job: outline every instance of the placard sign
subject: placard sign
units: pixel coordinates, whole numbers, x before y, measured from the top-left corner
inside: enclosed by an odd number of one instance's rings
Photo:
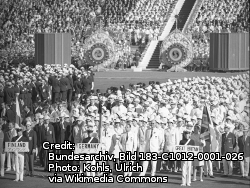
[[[101,144],[99,143],[77,143],[76,147],[75,148],[75,154],[83,153],[92,154],[99,153],[99,152],[101,148]]]
[[[195,156],[199,153],[199,146],[184,145],[177,145],[176,144],[174,152],[175,150],[175,152],[179,152],[192,153],[190,152],[194,153],[194,157]]]
[[[6,142],[5,145],[5,152],[29,152],[29,143],[27,142]]]

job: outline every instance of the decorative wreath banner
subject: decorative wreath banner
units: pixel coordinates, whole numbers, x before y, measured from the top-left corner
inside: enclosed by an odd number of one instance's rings
[[[90,50],[87,51],[87,54],[89,59],[92,63],[93,64],[100,64],[109,59],[109,54],[108,49],[105,44],[99,43],[97,43],[93,45],[90,49]]]
[[[192,62],[193,56],[193,50],[192,41],[184,34],[179,30],[177,29],[170,33],[162,43],[162,45],[160,51],[160,59],[161,63],[170,67],[177,65],[182,68],[187,66],[188,64]]]
[[[93,29],[90,36],[89,36],[85,39],[83,47],[79,50],[84,57],[86,64],[93,66],[102,65],[106,67],[110,64],[114,62],[115,54],[115,44],[112,37],[105,31],[100,28],[98,29]]]
[[[186,51],[185,47],[182,44],[176,43],[172,45],[166,50],[166,60],[170,63],[176,65],[174,64],[179,64],[186,59]]]

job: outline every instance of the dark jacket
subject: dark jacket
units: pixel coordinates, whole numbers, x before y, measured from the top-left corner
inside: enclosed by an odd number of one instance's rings
[[[48,126],[48,130],[47,128],[46,130],[44,125],[39,127],[40,139],[40,143],[42,146],[43,142],[47,141],[51,143],[55,143],[55,133],[54,128],[50,123]]]
[[[68,90],[69,86],[69,82],[68,78],[64,77],[63,76],[60,80],[60,91],[63,92]]]
[[[23,136],[17,141],[20,142],[29,142],[28,138],[24,136]],[[11,142],[15,142],[19,137],[20,136],[16,136],[12,138]]]
[[[10,104],[14,99],[15,101],[15,92],[14,88],[6,87],[4,90],[4,101],[6,104]]]
[[[229,152],[232,153],[230,152],[234,152],[234,149],[236,145],[236,139],[234,134],[230,132],[229,132],[227,136],[226,137],[226,133],[222,134],[222,146],[221,151],[222,155],[223,155]]]
[[[69,82],[68,89],[71,89],[72,91],[73,87],[73,80],[72,76],[68,75],[67,77]]]
[[[80,94],[82,90],[82,85],[80,80],[76,80],[74,83],[74,89],[76,94]]]
[[[52,83],[50,84],[52,87],[52,92],[57,93],[61,92],[60,91],[60,80],[56,78],[52,77],[51,78],[51,79],[49,83]]]
[[[28,133],[27,130],[22,134],[28,138],[29,142],[29,153],[31,154],[33,153],[33,149],[36,149],[37,145],[37,136],[36,131],[32,130],[31,129]]]
[[[91,84],[92,84],[90,80],[87,78],[82,78],[81,82],[82,88],[82,92],[87,93],[85,92],[90,92],[91,90]]]
[[[37,124],[36,124],[33,129],[36,133],[37,139],[37,147],[40,147],[41,145],[41,125]]]
[[[67,127],[70,126],[69,123],[65,122],[63,122],[63,127],[61,122],[56,122],[55,124],[54,122],[55,137],[56,143],[64,143],[65,140],[69,140],[69,132],[66,130],[70,129]]]
[[[244,157],[250,157],[250,136],[248,135],[247,135],[246,139],[243,135],[239,137],[238,140],[239,152],[243,152],[244,153]]]
[[[11,108],[10,110],[10,108],[6,110],[6,117],[8,121],[15,121],[15,116],[16,118],[15,113]]]
[[[38,89],[38,92],[40,97],[42,101],[47,100],[48,100],[49,96],[49,86],[47,85],[42,85],[44,86],[40,85]]]

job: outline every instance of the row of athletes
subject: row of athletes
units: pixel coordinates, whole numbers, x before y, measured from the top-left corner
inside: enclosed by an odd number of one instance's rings
[[[119,159],[119,152],[129,152],[134,153],[135,151],[151,153],[156,152],[156,153],[171,152],[170,147],[163,144],[160,130],[154,121],[149,122],[150,127],[141,127],[138,131],[138,137],[135,137],[135,131],[133,128],[131,119],[127,119],[125,129],[125,131],[119,136],[113,132],[107,127],[111,126],[108,121],[103,120],[103,129],[101,132],[101,143],[106,147],[102,147],[103,151],[114,154],[115,158]],[[75,144],[80,143],[99,143],[98,134],[94,124],[91,121],[86,123],[86,133],[81,132],[80,126],[75,125],[73,132],[73,139]],[[204,147],[206,143],[199,137],[198,142],[196,138],[200,130],[200,126],[196,125],[194,128],[194,132],[191,136],[191,130],[187,128],[183,131],[183,138],[180,140],[179,145],[195,145]],[[225,131],[222,142],[222,155],[228,152],[233,152],[236,144],[234,136],[229,131],[229,127],[225,126]],[[191,173],[192,161],[181,161],[182,179],[183,185],[190,185],[191,181]],[[36,131],[32,130],[30,124],[26,123],[26,132],[28,133],[30,152],[27,157],[32,159],[31,154],[32,156],[37,147],[35,142],[36,138]],[[145,160],[142,162],[143,170],[140,174],[140,176],[145,176],[150,161],[151,163],[151,176],[155,176],[157,166],[161,168],[162,162],[159,158],[159,160]],[[55,131],[53,126],[51,126],[45,117],[43,141],[48,141],[55,144]],[[48,150],[43,150],[43,155],[45,159],[44,164],[46,170],[48,167]],[[228,166],[230,167],[231,160],[224,163],[225,160],[223,160],[224,171],[228,170]],[[243,133],[245,134],[242,136],[247,138],[249,127],[245,127]],[[84,120],[80,116],[76,121],[78,125],[81,125]],[[168,161],[168,166],[173,167],[174,162],[178,165],[178,161]],[[198,165],[199,161],[195,160],[193,163],[194,167],[204,165]],[[248,146],[245,142],[242,149],[240,146],[240,150],[246,153],[244,146]],[[126,172],[124,176],[131,176],[133,172]],[[29,160],[29,164],[25,167],[32,165],[33,168],[33,160]],[[112,167],[114,163],[111,161],[106,162]],[[90,161],[91,165],[95,165],[96,161]],[[125,162],[133,165],[133,161],[128,161]],[[143,133],[144,137],[143,142],[141,141],[142,135]],[[15,165],[15,167],[21,169],[20,167]],[[239,143],[242,141],[239,137]],[[193,174],[196,175],[196,169]],[[89,175],[96,176],[93,173]],[[245,140],[249,142],[249,139]],[[63,151],[59,151],[61,154]],[[201,179],[202,181],[202,174]]]
[[[109,129],[110,124],[104,120],[103,123],[103,129],[101,132],[102,137],[101,142],[104,146],[103,151],[114,154],[117,162],[119,162],[119,152],[128,152],[134,153],[135,151],[148,153],[156,153],[169,152],[173,151],[174,145],[170,147],[166,142],[162,142],[161,132],[154,121],[148,122],[150,127],[150,128],[145,127],[138,130],[138,137],[135,137],[135,131],[129,118],[126,122],[125,130],[126,131],[119,136]],[[232,161],[236,159],[241,160],[241,167],[245,168],[244,172],[248,170],[246,163],[246,159],[242,160],[248,154],[246,147],[248,143],[242,143],[242,137],[238,138],[238,142],[243,144],[238,144],[240,151],[245,153],[245,155],[232,153],[236,146],[236,138],[230,131],[230,127],[225,126],[222,142],[222,156],[226,156],[223,160],[224,174],[232,175]],[[212,160],[202,161],[196,159],[193,161],[167,161],[167,165],[171,168],[180,167],[182,172],[182,185],[191,185],[191,169],[194,173],[194,181],[196,178],[196,174],[197,170],[196,167],[201,167],[200,180],[203,181],[203,166],[205,166],[204,173],[213,177],[210,172],[211,168],[209,164]],[[200,138],[200,125],[194,126],[194,131],[191,135],[192,130],[186,128],[183,132],[182,139],[176,144],[183,145],[188,144],[186,145],[200,146],[200,148],[204,148],[204,153],[207,144],[204,140]],[[151,176],[155,176],[157,169],[162,169],[162,162],[161,158],[156,160],[141,160],[138,158],[139,162],[143,167],[143,172],[140,173],[140,177],[145,175],[150,161],[151,163]],[[92,137],[98,138],[97,132],[93,131],[92,123],[86,124],[90,129]],[[244,138],[248,138],[248,132],[249,128],[248,125],[244,125]],[[77,145],[82,138],[77,138],[79,134],[76,133],[74,137],[74,141]],[[133,172],[125,172],[124,176],[131,176]],[[107,161],[108,165],[113,166],[113,161]],[[126,164],[133,164],[133,161],[127,160]],[[96,164],[96,161],[91,161],[92,166]],[[95,176],[95,172],[89,175]],[[207,154],[202,157],[206,158]],[[249,138],[245,140],[249,142]],[[149,159],[152,155],[150,154]],[[98,142],[97,138],[96,142]]]

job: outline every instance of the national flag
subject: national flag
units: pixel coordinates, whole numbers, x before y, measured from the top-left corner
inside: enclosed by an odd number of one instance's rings
[[[201,134],[204,139],[209,142],[210,142],[210,136],[209,127],[210,121],[208,112],[207,105],[205,105],[203,109],[202,117],[201,130]]]
[[[20,127],[21,123],[21,116],[19,102],[17,96],[16,99],[16,115],[15,122],[15,126]]]
[[[205,104],[205,105],[203,109],[202,119],[201,128],[201,137],[202,137],[208,142],[211,144],[210,152],[214,152],[214,151],[216,147],[217,142],[216,138],[216,134],[214,128],[213,122],[210,115],[210,111],[209,107]]]

